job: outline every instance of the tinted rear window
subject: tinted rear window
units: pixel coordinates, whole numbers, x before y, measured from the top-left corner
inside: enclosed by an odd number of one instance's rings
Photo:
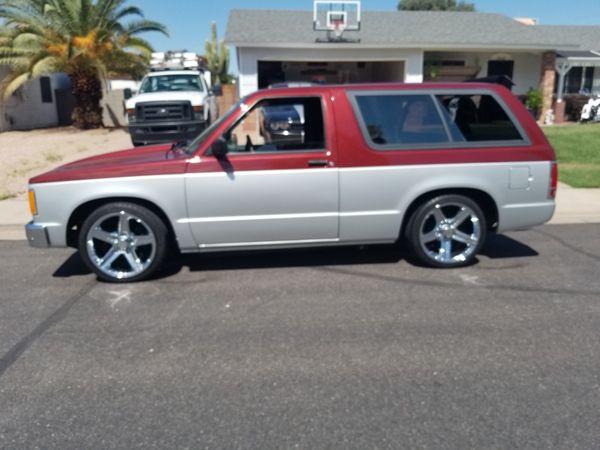
[[[450,133],[455,141],[477,142],[496,141],[522,141],[523,137],[501,104],[492,95],[438,95],[437,98],[448,121]]]

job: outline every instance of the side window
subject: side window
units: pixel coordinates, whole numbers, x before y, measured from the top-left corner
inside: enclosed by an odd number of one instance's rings
[[[437,98],[447,119],[452,137],[456,141],[478,142],[523,140],[523,137],[504,109],[492,95],[439,95]]]
[[[321,99],[317,97],[301,97],[297,98],[270,99],[261,101],[249,111],[229,130],[224,135],[230,153],[321,150],[325,148],[323,117]]]
[[[357,94],[355,100],[367,134],[367,139],[377,146],[389,146],[423,144],[436,144],[449,142],[449,138],[442,120],[431,96],[427,95],[393,94]]]

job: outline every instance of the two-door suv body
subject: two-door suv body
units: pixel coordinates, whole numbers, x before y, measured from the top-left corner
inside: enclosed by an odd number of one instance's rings
[[[472,262],[489,233],[533,226],[549,221],[554,211],[557,171],[554,151],[528,111],[505,87],[477,82],[447,84],[380,84],[306,87],[262,90],[245,97],[187,146],[156,145],[97,156],[66,165],[30,180],[30,200],[34,219],[25,228],[32,247],[78,247],[86,264],[101,278],[110,281],[132,281],[147,278],[160,266],[170,248],[187,252],[389,243],[406,238],[415,256],[425,264],[437,267],[458,267]],[[274,140],[264,130],[264,111],[273,109],[294,111],[289,118],[282,114],[268,124],[279,136]]]

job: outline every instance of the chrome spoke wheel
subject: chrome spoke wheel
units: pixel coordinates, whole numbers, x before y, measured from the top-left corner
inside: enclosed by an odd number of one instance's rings
[[[150,225],[135,214],[124,210],[106,214],[95,220],[89,229],[85,237],[87,256],[96,269],[108,277],[120,280],[136,277],[146,271],[154,260],[157,249],[157,239]]]
[[[481,243],[483,234],[480,214],[467,204],[457,200],[438,201],[425,210],[418,225],[419,246],[426,256],[440,264],[451,266],[468,261],[475,254]]]

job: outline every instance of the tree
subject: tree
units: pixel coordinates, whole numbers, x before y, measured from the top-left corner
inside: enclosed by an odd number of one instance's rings
[[[4,98],[8,98],[21,86],[30,79],[49,73],[64,72],[70,77],[75,103],[73,114],[74,125],[79,128],[96,128],[101,126],[102,112],[100,101],[102,97],[102,80],[113,74],[130,74],[136,77],[145,74],[152,48],[148,42],[137,37],[142,32],[155,31],[167,34],[166,28],[160,23],[143,19],[143,13],[138,7],[126,5],[127,0],[0,0],[0,19],[4,19],[4,24],[0,26],[0,64],[8,65],[12,71],[4,81],[1,88]],[[124,24],[122,20],[135,16],[137,19]]]
[[[468,3],[463,1],[447,0],[400,0],[398,6],[398,10],[425,11],[475,11],[475,7],[473,3]]]
[[[217,26],[215,22],[211,22],[211,40],[205,40],[205,56],[208,68],[211,74],[211,80],[213,85],[226,84],[231,80],[227,72],[229,64],[229,51],[223,40],[218,41]]]

